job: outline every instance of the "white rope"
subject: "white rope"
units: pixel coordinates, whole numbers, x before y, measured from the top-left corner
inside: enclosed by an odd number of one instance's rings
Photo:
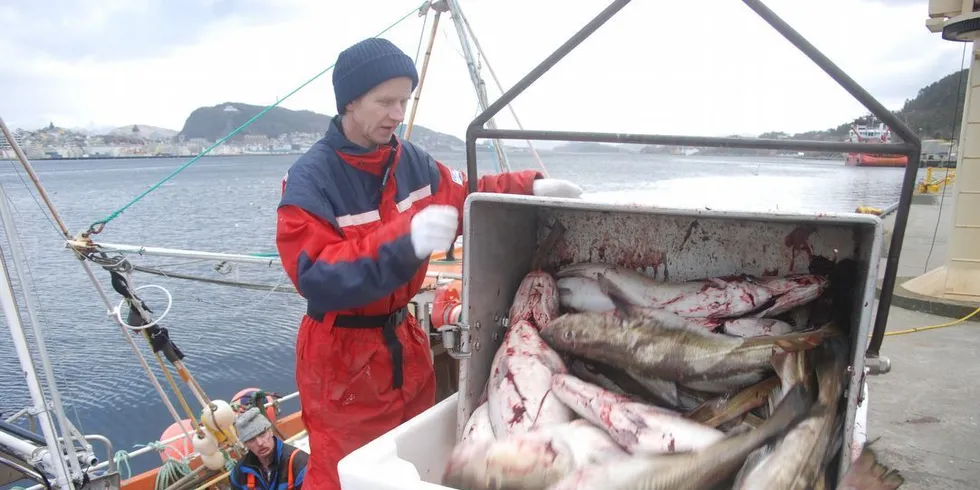
[[[173,304],[173,300],[169,291],[165,288],[158,285],[150,284],[138,287],[133,290],[134,293],[146,288],[156,288],[162,290],[165,294],[167,298],[167,305],[163,313],[158,317],[152,321],[144,325],[138,326],[130,325],[123,320],[121,314],[124,303],[131,301],[127,298],[123,298],[113,311],[116,319],[119,324],[135,331],[141,331],[152,327],[158,324],[169,312]]]

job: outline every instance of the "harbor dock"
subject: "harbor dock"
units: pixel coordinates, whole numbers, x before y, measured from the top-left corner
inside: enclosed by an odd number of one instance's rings
[[[869,401],[868,438],[883,464],[900,471],[907,480],[902,490],[937,489],[957,490],[976,488],[980,477],[980,430],[977,407],[980,364],[976,362],[976,353],[980,351],[980,314],[952,326],[910,333],[894,334],[913,328],[945,324],[965,316],[977,308],[977,304],[954,304],[918,297],[901,288],[903,281],[944,264],[946,245],[952,211],[952,194],[948,189],[946,199],[935,198],[935,203],[912,204],[900,259],[897,285],[888,319],[887,331],[892,334],[885,338],[881,351],[893,364],[888,374],[868,377]]]

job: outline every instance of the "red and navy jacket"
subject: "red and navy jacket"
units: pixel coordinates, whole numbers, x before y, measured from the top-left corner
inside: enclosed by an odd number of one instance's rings
[[[276,437],[276,444],[275,453],[270,466],[271,476],[267,479],[263,474],[261,463],[255,454],[248,452],[234,467],[228,477],[233,490],[300,490],[305,478],[309,455],[295,447],[284,442]]]
[[[298,291],[308,302],[308,311],[324,316],[323,321],[330,321],[337,315],[385,315],[405,306],[419,290],[425,278],[428,261],[416,258],[410,237],[410,222],[415,213],[431,204],[454,205],[460,212],[458,234],[462,232],[462,208],[467,192],[467,179],[463,173],[438,162],[414,144],[393,137],[389,143],[370,151],[349,141],[343,133],[338,115],[333,120],[325,135],[292,165],[283,180],[281,200],[278,207],[277,246],[285,270]],[[531,194],[533,181],[543,176],[538,172],[529,170],[483,176],[478,183],[479,192]]]

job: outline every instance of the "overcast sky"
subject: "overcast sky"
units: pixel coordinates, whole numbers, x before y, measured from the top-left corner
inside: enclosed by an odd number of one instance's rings
[[[32,129],[52,123],[64,127],[146,124],[179,130],[192,109],[230,101],[269,105],[333,63],[340,51],[353,42],[376,34],[421,2],[417,0],[312,1],[308,0],[0,0],[0,113],[10,126]],[[526,128],[708,135],[755,134],[770,130],[795,132],[832,127],[864,113],[863,107],[739,0],[709,0],[701,2],[633,1],[514,102],[516,113]],[[964,44],[945,41],[925,28],[928,0],[769,0],[767,4],[889,108],[897,109],[921,87],[959,69]],[[459,0],[489,61],[506,90],[607,5],[608,0],[497,0],[489,1]],[[478,106],[452,22],[442,17],[417,116],[418,124],[462,137]],[[282,103],[283,107],[332,114],[336,111],[329,72]],[[414,15],[384,35],[414,57],[423,28],[422,19]],[[491,100],[500,95],[488,70],[483,69]],[[505,110],[497,125],[515,129],[515,122]]]

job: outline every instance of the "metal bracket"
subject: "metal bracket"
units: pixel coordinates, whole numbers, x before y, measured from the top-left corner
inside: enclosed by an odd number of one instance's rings
[[[450,356],[455,359],[466,359],[471,357],[472,353],[470,349],[470,327],[466,324],[461,322],[457,323],[444,325],[437,330],[441,335],[442,345]],[[474,347],[479,350],[479,342]]]
[[[872,357],[866,357],[865,362],[867,373],[871,375],[880,375],[889,373],[891,369],[891,362],[889,358],[885,356],[874,356]]]

